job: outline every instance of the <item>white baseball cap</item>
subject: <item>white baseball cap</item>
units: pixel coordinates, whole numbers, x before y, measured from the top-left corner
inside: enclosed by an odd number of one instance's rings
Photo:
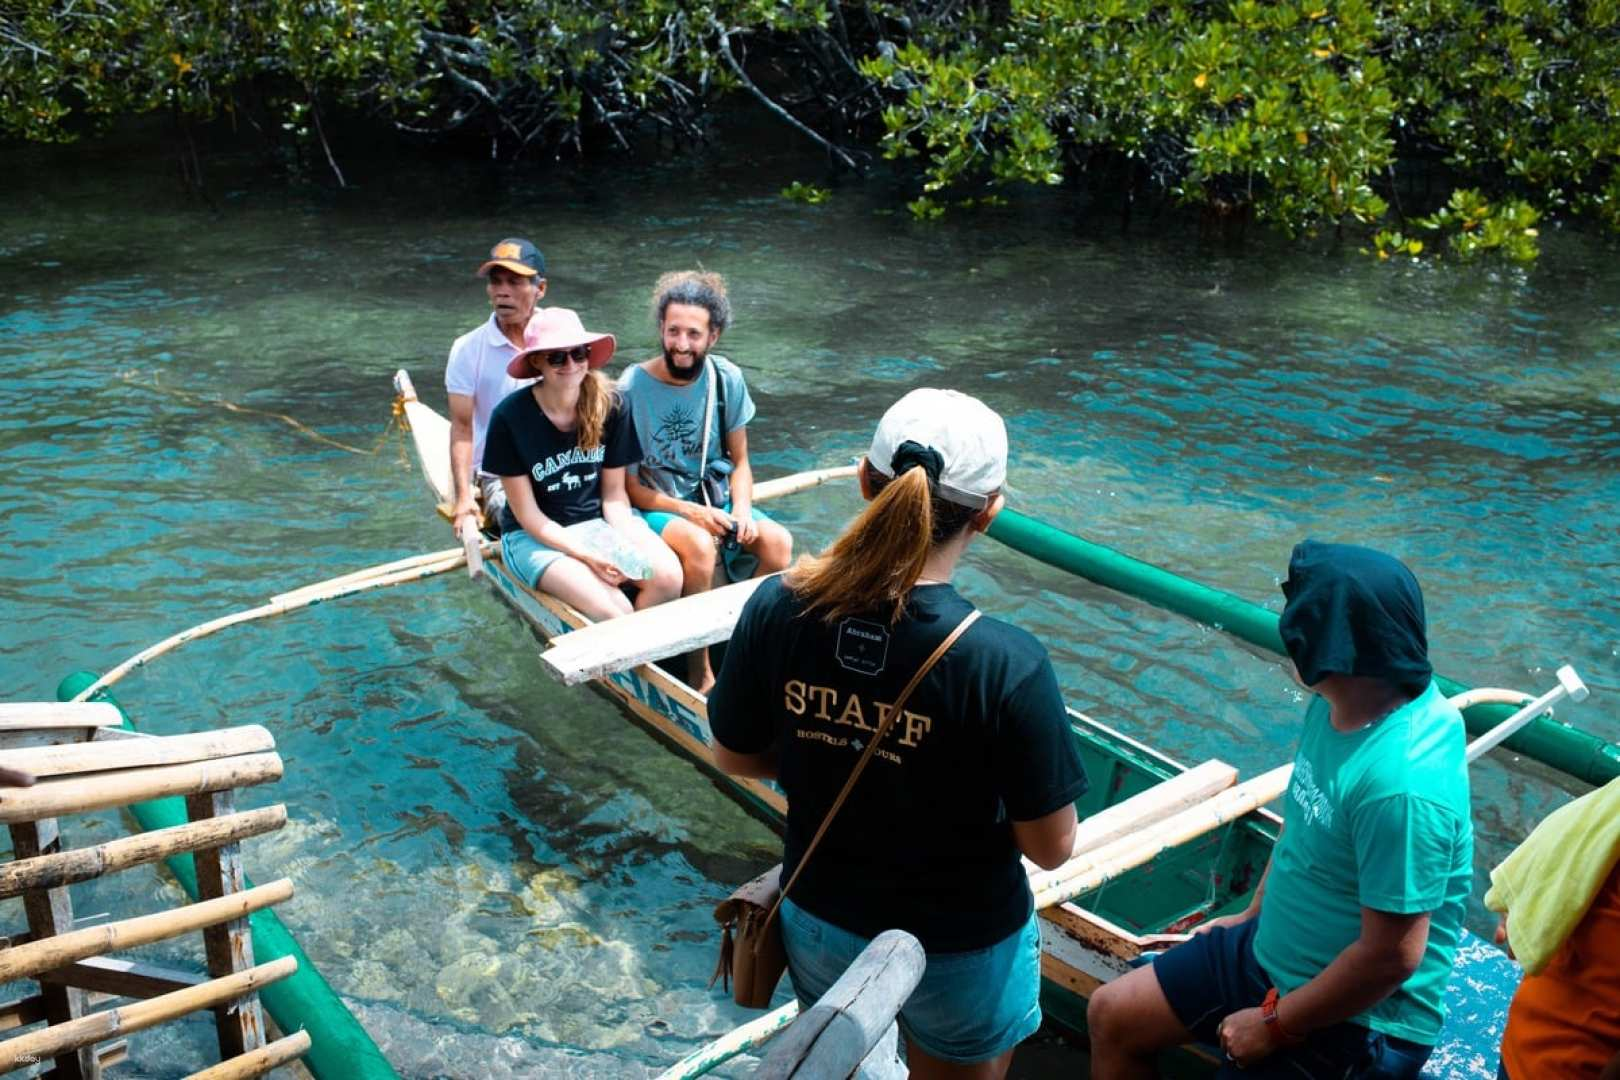
[[[889,408],[878,424],[867,458],[869,465],[889,479],[895,475],[893,461],[901,445],[911,441],[939,455],[942,465],[936,488],[938,497],[972,509],[985,509],[1005,483],[1008,442],[1003,418],[975,397],[953,390],[925,388],[911,391]]]

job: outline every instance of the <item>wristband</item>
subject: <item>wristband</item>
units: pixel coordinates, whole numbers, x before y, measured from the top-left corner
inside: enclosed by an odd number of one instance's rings
[[[1303,1037],[1289,1032],[1282,1023],[1277,1010],[1280,997],[1279,991],[1273,986],[1267,992],[1260,1007],[1263,1021],[1273,1044],[1296,1044],[1303,1041]]]

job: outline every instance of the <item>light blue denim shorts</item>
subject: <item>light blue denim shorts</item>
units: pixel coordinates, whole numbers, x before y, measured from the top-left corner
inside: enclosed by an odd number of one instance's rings
[[[503,533],[500,538],[503,563],[531,589],[538,589],[538,583],[547,568],[555,561],[565,557],[562,552],[540,543],[520,528],[514,531]]]
[[[899,1026],[907,1039],[933,1057],[952,1063],[971,1064],[996,1058],[1033,1034],[1040,1025],[1040,946],[1037,920],[1033,912],[1025,926],[994,945],[979,950],[928,954],[923,978],[899,1014]],[[838,979],[870,941],[818,918],[787,898],[778,913],[795,993],[806,1010]]]

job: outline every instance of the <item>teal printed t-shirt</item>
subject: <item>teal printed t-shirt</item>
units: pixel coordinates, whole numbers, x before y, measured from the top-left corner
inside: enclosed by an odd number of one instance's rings
[[[1318,696],[1309,707],[1284,806],[1285,825],[1265,887],[1254,947],[1256,959],[1284,995],[1314,978],[1360,935],[1362,907],[1393,914],[1431,914],[1428,941],[1420,967],[1389,997],[1351,1020],[1378,1032],[1433,1046],[1445,1016],[1443,1000],[1472,882],[1472,832],[1465,729],[1460,715],[1432,682],[1422,695],[1364,729],[1343,733],[1332,728],[1328,703]]]
[[[694,500],[700,479],[700,464],[705,425],[709,430],[708,461],[725,457],[724,435],[719,428],[722,395],[726,434],[750,423],[756,411],[740,368],[725,357],[709,354],[704,372],[689,385],[675,386],[660,381],[635,364],[621,374],[618,385],[630,409],[643,452],[642,464],[632,470],[645,484],[677,499]],[[704,415],[709,399],[709,382],[717,376],[722,381],[715,388],[714,406]]]

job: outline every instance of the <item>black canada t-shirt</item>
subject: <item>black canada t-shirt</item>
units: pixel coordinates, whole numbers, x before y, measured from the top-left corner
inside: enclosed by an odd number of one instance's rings
[[[605,421],[602,442],[592,450],[580,449],[576,431],[561,432],[545,415],[528,386],[505,397],[492,412],[486,437],[483,470],[502,477],[528,476],[540,511],[565,527],[601,515],[601,469],[623,467],[641,460],[641,450],[632,421],[621,400],[616,400]],[[508,505],[502,512],[502,531],[516,531],[520,526]]]
[[[1087,781],[1047,652],[1030,633],[984,616],[967,630],[921,682],[865,770],[789,896],[820,918],[867,937],[895,927],[915,934],[928,951],[950,952],[986,948],[1021,928],[1033,905],[1010,823],[1041,818],[1083,795]],[[884,714],[921,664],[972,607],[946,583],[915,588],[901,620],[892,629],[881,615],[826,624],[775,577],[758,587],[741,614],[707,705],[714,737],[739,754],[779,749],[779,780],[789,803],[782,880],[785,884]]]

